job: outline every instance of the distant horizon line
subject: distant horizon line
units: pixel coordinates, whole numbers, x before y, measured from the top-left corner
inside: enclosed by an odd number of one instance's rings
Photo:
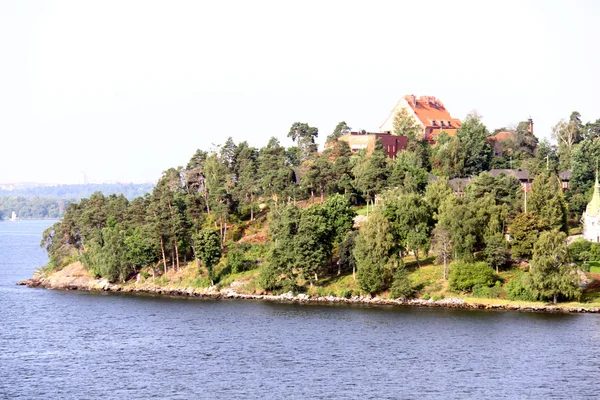
[[[150,184],[154,185],[157,183],[150,181],[143,182],[139,182],[107,181],[98,182],[76,183],[36,182],[30,181],[25,181],[23,182],[8,182],[4,183],[0,182],[0,189],[4,189],[6,190],[5,186],[12,186],[23,187],[23,186],[38,187],[68,186],[100,185],[120,184],[129,185],[127,184],[139,185]]]

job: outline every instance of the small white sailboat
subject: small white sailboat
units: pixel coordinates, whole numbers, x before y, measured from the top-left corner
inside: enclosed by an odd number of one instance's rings
[[[17,215],[15,211],[13,211],[10,219],[11,222],[15,222],[17,219]]]

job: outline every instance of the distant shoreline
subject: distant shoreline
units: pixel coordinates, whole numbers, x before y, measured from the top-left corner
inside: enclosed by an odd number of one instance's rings
[[[104,279],[95,279],[86,271],[80,263],[74,263],[61,270],[45,275],[38,272],[30,279],[16,283],[33,288],[42,288],[54,290],[71,290],[95,292],[105,292],[160,295],[165,296],[180,296],[213,299],[217,300],[224,299],[258,300],[306,304],[310,303],[319,304],[350,304],[375,306],[379,305],[386,306],[436,307],[458,309],[495,310],[530,312],[561,313],[600,313],[600,307],[571,306],[559,305],[542,305],[496,304],[481,302],[470,302],[457,298],[448,298],[435,301],[431,299],[392,299],[368,296],[353,296],[349,298],[333,296],[311,296],[304,294],[293,295],[291,292],[279,295],[259,294],[246,294],[238,293],[232,288],[225,288],[218,291],[215,287],[207,288],[179,287],[175,285],[164,287],[147,282],[139,284],[133,281],[122,283],[110,283]]]

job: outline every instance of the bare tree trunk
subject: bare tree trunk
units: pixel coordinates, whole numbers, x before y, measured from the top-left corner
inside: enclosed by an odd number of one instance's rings
[[[160,242],[161,246],[162,259],[164,268],[165,275],[167,272],[167,268],[165,252],[164,244],[164,240],[161,234],[160,238]]]
[[[557,302],[557,294],[554,294],[553,297],[553,303],[556,304]]]
[[[444,270],[443,272],[444,276],[444,280],[447,280],[447,255],[445,255],[443,256],[444,264]]]
[[[178,245],[177,240],[175,237],[174,243],[175,251],[175,255],[177,270],[179,273],[180,269],[179,254],[178,249]]]
[[[172,270],[175,271],[175,251],[176,250],[172,249],[172,255],[171,253],[172,261]]]
[[[357,267],[353,266],[353,280],[356,281],[356,268]]]
[[[315,190],[311,189],[311,204],[314,204],[314,191]]]
[[[254,197],[252,193],[250,196],[250,205],[251,221],[254,221]]]
[[[413,252],[414,254],[419,268],[421,267],[418,254],[418,249],[414,249]]]

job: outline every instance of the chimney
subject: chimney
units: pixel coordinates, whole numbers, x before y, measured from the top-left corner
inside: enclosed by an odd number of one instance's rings
[[[412,95],[406,95],[405,98],[408,102],[408,103],[414,107],[415,105],[416,107],[416,97],[413,93]]]
[[[528,119],[529,125],[528,130],[533,136],[533,121],[531,117]]]

